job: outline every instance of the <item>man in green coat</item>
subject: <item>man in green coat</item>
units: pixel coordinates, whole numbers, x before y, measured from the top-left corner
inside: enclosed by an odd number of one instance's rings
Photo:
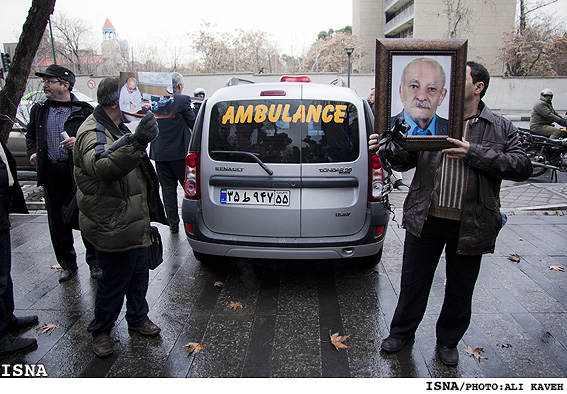
[[[148,318],[149,309],[146,299],[149,278],[148,257],[148,247],[151,243],[150,236],[150,221],[168,224],[159,195],[157,176],[146,153],[147,144],[157,136],[158,124],[152,113],[142,119],[133,135],[124,124],[118,103],[119,78],[106,78],[99,85],[97,92],[98,106],[79,128],[73,151],[80,225],[83,236],[95,247],[97,259],[102,272],[98,282],[95,304],[95,316],[87,328],[93,337],[92,349],[98,357],[110,356],[115,350],[109,334],[120,312],[125,296],[127,301],[126,319],[129,329],[146,336],[157,335],[161,329]]]
[[[543,89],[540,95],[540,98],[534,106],[532,112],[530,120],[530,129],[532,133],[545,136],[552,139],[556,139],[562,137],[562,131],[552,125],[554,122],[564,127],[567,127],[567,119],[559,115],[552,106],[553,92],[549,89]]]

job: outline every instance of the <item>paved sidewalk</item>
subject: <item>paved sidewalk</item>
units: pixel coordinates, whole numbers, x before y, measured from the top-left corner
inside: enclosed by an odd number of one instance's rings
[[[495,253],[484,257],[473,301],[473,315],[470,327],[459,345],[460,361],[457,368],[444,367],[435,356],[435,323],[444,295],[444,258],[437,269],[425,317],[416,334],[416,343],[391,356],[380,351],[381,340],[387,335],[398,297],[405,230],[398,227],[402,217],[401,208],[406,192],[394,191],[391,195],[396,221],[390,221],[381,262],[371,269],[358,267],[351,262],[257,261],[243,259],[210,265],[196,262],[184,233],[171,234],[166,227],[159,225],[164,245],[164,263],[150,274],[148,297],[151,319],[163,329],[160,336],[147,339],[129,331],[122,312],[111,334],[117,353],[106,359],[98,359],[90,349],[91,338],[86,329],[92,315],[97,282],[90,279],[79,234],[75,238],[79,264],[78,276],[61,285],[58,281],[45,212],[40,209],[29,215],[12,215],[12,271],[17,315],[37,314],[41,323],[20,333],[38,340],[38,349],[24,355],[0,357],[1,365],[35,364],[44,366],[49,377],[319,377],[486,378],[481,383],[494,383],[495,378],[545,378],[563,382],[567,375],[567,272],[552,270],[552,266],[567,268],[567,218],[563,211],[567,198],[563,184],[505,182],[502,188],[502,209],[509,217],[497,240]],[[345,341],[349,348],[338,351],[329,343],[330,330],[350,337]],[[476,360],[465,353],[466,346],[482,348],[487,359]],[[203,343],[204,351],[190,356],[183,345],[189,342]],[[52,334],[39,335],[36,329],[47,322],[57,325]],[[31,183],[23,188],[30,199],[38,200],[37,189]],[[230,301],[242,302],[243,309],[229,310]],[[520,256],[520,261],[510,261],[511,254]]]
[[[500,192],[501,204],[501,211],[507,215],[565,215],[567,212],[567,184],[561,183],[524,183],[514,184],[510,182],[511,185],[503,185]],[[390,196],[390,200],[393,206],[397,209],[402,207],[407,192],[394,190]]]

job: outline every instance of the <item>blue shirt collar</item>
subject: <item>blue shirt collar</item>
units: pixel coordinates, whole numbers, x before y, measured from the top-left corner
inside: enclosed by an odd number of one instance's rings
[[[419,127],[416,123],[407,113],[404,108],[403,112],[404,120],[410,127],[410,130],[408,131],[408,135],[418,135],[417,132],[416,128],[419,129]],[[428,131],[431,135],[435,135],[436,125],[436,121],[437,115],[435,115],[425,131]]]

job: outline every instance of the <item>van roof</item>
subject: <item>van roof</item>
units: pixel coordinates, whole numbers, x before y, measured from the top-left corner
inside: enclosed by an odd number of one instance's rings
[[[359,102],[363,99],[353,90],[344,86],[329,85],[317,83],[293,82],[264,82],[262,83],[253,83],[224,87],[217,90],[209,99],[209,103],[231,100],[242,100],[265,99],[270,96],[261,96],[260,93],[264,91],[284,91],[286,96],[278,96],[273,98],[284,99],[299,99],[302,94],[304,99],[336,100],[340,101]]]

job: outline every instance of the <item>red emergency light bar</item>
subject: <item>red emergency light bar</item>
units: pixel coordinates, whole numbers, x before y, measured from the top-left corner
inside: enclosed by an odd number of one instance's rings
[[[304,75],[298,76],[293,76],[285,75],[281,77],[280,82],[300,82],[307,83],[311,82],[310,78],[308,76]]]

